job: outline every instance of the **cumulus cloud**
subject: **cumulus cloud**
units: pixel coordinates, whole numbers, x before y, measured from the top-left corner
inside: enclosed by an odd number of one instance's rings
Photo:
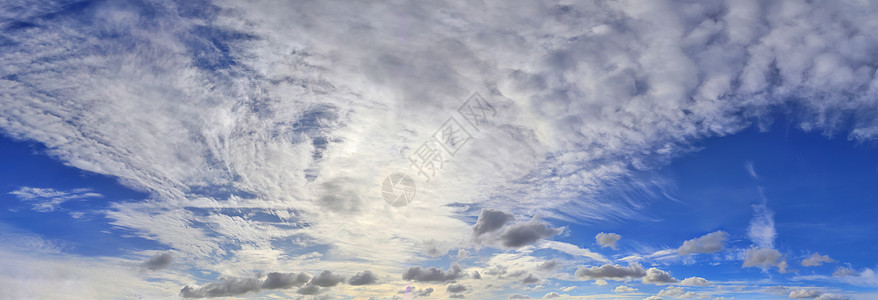
[[[402,277],[405,280],[409,280],[425,282],[444,282],[456,280],[464,276],[465,275],[459,265],[455,264],[447,271],[446,271],[433,267],[427,269],[423,269],[418,266],[411,267],[405,271]]]
[[[766,269],[773,266],[778,268],[781,273],[785,272],[787,266],[786,261],[782,260],[782,255],[778,250],[752,247],[746,250],[743,267],[758,267],[764,269]]]
[[[553,236],[560,233],[562,229],[550,228],[546,224],[533,220],[512,225],[511,225],[498,237],[504,247],[513,248],[517,248],[534,243],[541,239]]]
[[[833,273],[833,276],[838,277],[844,277],[858,274],[855,270],[845,267],[838,266],[836,269]]]
[[[468,290],[467,287],[461,284],[451,284],[453,285],[449,285],[446,290],[449,293],[460,293],[464,292]]]
[[[543,270],[548,271],[553,270],[559,266],[558,262],[554,260],[549,260],[538,265],[537,267],[539,270]]]
[[[596,235],[595,238],[598,243],[602,247],[609,247],[615,250],[617,249],[616,244],[621,238],[621,235],[614,233],[607,233],[601,232]]]
[[[725,246],[725,242],[728,238],[728,234],[723,231],[716,231],[691,240],[684,241],[683,245],[676,250],[679,255],[686,255],[698,253],[715,253],[723,250]]]
[[[801,265],[806,267],[819,266],[823,264],[824,263],[832,263],[836,261],[832,259],[827,255],[820,255],[819,253],[815,253],[810,256],[806,258],[801,261]]]
[[[612,290],[616,293],[634,293],[638,291],[636,288],[629,287],[624,285],[621,285]]]
[[[834,294],[830,293],[826,293],[821,295],[814,299],[817,300],[849,300],[850,298],[846,296],[842,295]]]
[[[643,299],[644,300],[662,300],[664,299],[658,296],[650,296]]]
[[[297,293],[305,295],[313,295],[319,293],[319,285],[328,287],[338,284],[334,280],[338,278],[330,272],[326,271],[318,277],[312,277],[305,273],[286,273],[272,272],[267,274],[265,279],[255,278],[247,278],[231,277],[223,278],[219,281],[206,284],[202,286],[186,286],[180,290],[180,295],[185,298],[199,298],[224,297],[241,295],[252,292],[258,292],[262,290],[287,289],[294,287],[299,287],[307,283],[308,285],[299,289]]]
[[[271,272],[266,275],[266,278],[262,285],[262,288],[267,289],[284,289],[301,286],[311,280],[311,276],[305,273],[287,273]]]
[[[638,264],[634,263],[626,267],[613,264],[607,264],[595,267],[585,267],[577,269],[575,276],[580,279],[591,280],[607,279],[618,280],[623,280],[633,278],[641,278],[647,275],[647,272]]]
[[[540,281],[540,279],[532,274],[529,274],[529,275],[521,280],[521,283],[527,284],[536,283]]]
[[[325,270],[317,276],[311,279],[310,284],[312,284],[321,287],[332,287],[344,282],[345,278],[341,275],[333,274],[331,271]]]
[[[705,279],[700,277],[690,277],[683,280],[682,280],[680,284],[686,286],[707,286],[711,283]]]
[[[161,253],[155,255],[151,257],[141,265],[145,269],[154,271],[162,269],[167,267],[171,264],[173,260],[173,256],[169,253]]]
[[[821,295],[822,294],[820,291],[811,289],[797,289],[799,290],[794,290],[789,293],[789,298],[815,298]]]
[[[560,298],[561,296],[561,295],[555,292],[550,292],[543,296],[543,299],[549,299]]]
[[[656,295],[662,297],[685,298],[693,298],[698,296],[698,294],[690,291],[686,291],[681,287],[672,287],[674,286],[663,289]]]
[[[664,284],[675,283],[678,281],[673,278],[669,272],[665,271],[655,268],[651,268],[646,271],[646,275],[642,279],[643,283],[658,284]]]
[[[490,209],[483,209],[476,223],[473,227],[473,234],[476,236],[495,231],[503,227],[507,223],[513,220],[513,216],[502,211]]]
[[[197,287],[186,286],[180,291],[180,295],[185,298],[227,297],[240,295],[261,290],[263,281],[255,278],[236,278],[225,278],[218,282],[214,282],[203,286]]]
[[[508,297],[508,299],[532,299],[531,297],[526,295],[520,294],[516,294]]]
[[[378,278],[375,274],[370,271],[366,270],[367,271],[357,273],[348,280],[348,284],[356,286],[361,285],[375,284]]]

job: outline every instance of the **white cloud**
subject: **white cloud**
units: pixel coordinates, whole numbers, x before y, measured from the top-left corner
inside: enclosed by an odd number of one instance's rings
[[[103,195],[93,192],[89,189],[76,189],[68,191],[61,191],[50,188],[21,187],[9,193],[24,201],[31,203],[31,209],[40,212],[51,212],[57,209],[64,203],[73,200],[96,198],[102,198]]]
[[[716,231],[697,238],[685,241],[677,250],[678,255],[687,255],[697,253],[715,253],[723,250],[725,246],[725,242],[728,238],[728,234],[723,231]]]
[[[781,273],[784,273],[787,266],[786,260],[782,260],[782,254],[778,251],[774,249],[769,249],[752,247],[748,249],[747,248],[744,260],[743,267],[758,267],[764,269],[771,267],[777,267]]]
[[[766,248],[770,249],[773,248],[774,239],[776,238],[776,233],[773,216],[773,212],[764,204],[757,204],[752,206],[753,210],[753,215],[748,230],[748,234],[751,240],[761,248]]]
[[[178,14],[177,3],[157,3],[151,20],[135,6],[95,3],[87,27],[75,18],[39,19],[43,12],[63,10],[59,3],[22,3],[7,19],[39,22],[27,30],[5,30],[8,50],[0,52],[0,63],[6,68],[0,83],[0,129],[14,138],[45,144],[48,154],[73,167],[113,177],[128,186],[151,194],[145,202],[114,203],[105,213],[114,225],[177,250],[188,267],[229,275],[256,271],[258,264],[300,264],[286,256],[314,247],[327,250],[326,260],[309,265],[368,260],[381,268],[401,270],[401,263],[424,260],[428,241],[436,249],[455,249],[465,244],[473,216],[449,204],[471,203],[519,215],[598,220],[638,217],[641,206],[593,196],[607,183],[678,155],[700,138],[733,134],[788,104],[801,108],[795,122],[800,128],[831,133],[854,111],[873,106],[878,80],[867,66],[875,66],[876,43],[848,31],[876,32],[873,2],[802,3],[790,14],[790,4],[771,3],[752,10],[739,1],[690,5],[671,2],[596,4],[486,3],[429,2],[398,6],[325,2],[303,5],[294,3],[218,1],[209,19]],[[429,184],[419,182],[416,200],[401,210],[387,207],[376,190],[384,176],[395,170],[412,171],[405,156],[432,134],[473,91],[480,91],[500,112]],[[751,226],[749,234],[760,249],[773,249],[774,229],[769,210]],[[878,121],[862,115],[847,135],[856,140],[878,136]],[[553,235],[537,226],[519,232],[530,242]],[[562,244],[548,244],[581,255],[600,260],[601,256]],[[244,248],[277,254],[269,260]],[[239,216],[225,210],[251,210]]]
[[[789,298],[815,298],[821,295],[822,294],[820,291],[811,289],[797,289],[799,290],[794,290],[789,293]]]
[[[621,285],[612,290],[616,293],[634,293],[638,291],[636,288],[629,287],[627,286]]]
[[[615,250],[617,249],[616,244],[621,238],[621,235],[614,233],[607,233],[601,232],[596,235],[595,238],[598,243],[602,247],[609,247]]]
[[[665,297],[682,298],[693,298],[699,295],[698,294],[690,291],[689,292],[685,291],[682,287],[675,287],[671,286],[664,289],[658,292],[657,296]]]
[[[801,265],[807,267],[815,266],[819,266],[823,264],[824,263],[832,263],[836,261],[832,259],[827,255],[820,255],[819,253],[815,253],[810,256],[806,258],[801,261]]]
[[[680,284],[686,286],[706,286],[710,285],[710,282],[703,278],[699,277],[690,277],[683,280],[682,280]]]

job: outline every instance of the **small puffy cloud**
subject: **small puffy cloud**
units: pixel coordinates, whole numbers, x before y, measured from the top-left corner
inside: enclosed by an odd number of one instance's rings
[[[513,219],[512,215],[499,210],[487,209],[483,209],[476,223],[473,227],[473,233],[476,237],[486,233],[495,231],[503,227],[507,223]]]
[[[531,297],[526,295],[521,294],[517,294],[515,295],[509,296],[508,299],[532,299]]]
[[[185,298],[198,298],[221,297],[235,296],[245,294],[249,292],[255,292],[261,289],[263,281],[255,278],[236,278],[226,278],[218,282],[210,283],[204,286],[198,287],[185,286],[180,292],[180,295]]]
[[[217,282],[210,283],[201,287],[186,286],[180,291],[180,295],[185,298],[199,298],[224,297],[242,295],[251,292],[258,292],[264,289],[284,289],[301,286],[306,283],[311,282],[306,286],[299,289],[298,293],[305,295],[313,295],[319,292],[319,288],[312,277],[305,273],[283,273],[273,272],[268,274],[264,280],[257,278],[239,278],[235,277],[225,278]],[[326,271],[321,284],[329,284],[334,275],[331,274],[325,275],[328,271]]]
[[[677,249],[677,253],[680,255],[686,255],[700,253],[715,253],[723,250],[725,246],[725,242],[729,235],[723,231],[716,231],[691,240],[684,241],[683,245]]]
[[[675,283],[679,280],[674,279],[669,272],[665,271],[655,268],[651,268],[646,271],[646,275],[642,278],[642,282],[646,283],[655,284],[662,284]]]
[[[165,268],[169,266],[173,260],[173,256],[169,253],[160,253],[162,254],[157,254],[153,256],[146,261],[141,265],[145,269],[154,271],[159,270]]]
[[[710,282],[703,278],[699,277],[688,277],[690,278],[686,278],[679,284],[686,286],[708,286]]]
[[[601,232],[595,236],[596,241],[603,247],[609,247],[615,250],[617,249],[616,244],[621,238],[621,235],[614,233],[607,233]]]
[[[527,284],[536,283],[540,281],[540,279],[532,274],[529,274],[528,276],[521,280],[521,282]]]
[[[455,280],[462,277],[464,274],[459,266],[455,264],[447,271],[432,267],[428,269],[423,269],[417,266],[409,268],[403,275],[403,280],[411,280],[425,282],[443,282]]]
[[[376,283],[378,278],[375,274],[368,270],[357,273],[348,280],[348,284],[356,286],[363,285],[372,284]]]
[[[517,248],[537,242],[539,239],[553,236],[560,233],[561,229],[550,228],[546,224],[531,220],[533,221],[519,223],[510,226],[501,234],[499,238],[503,246],[509,248]]]
[[[645,300],[664,300],[664,299],[658,296],[649,296],[649,297],[642,299]]]
[[[833,272],[833,276],[838,277],[843,277],[857,275],[857,273],[855,270],[845,267],[839,267]]]
[[[846,296],[828,293],[827,294],[823,294],[814,299],[816,300],[850,300],[850,298]]]
[[[824,263],[832,263],[836,261],[832,259],[827,255],[820,255],[819,253],[815,253],[809,257],[804,259],[801,261],[801,265],[806,267],[819,266],[823,264]]]
[[[449,285],[446,290],[449,293],[460,293],[464,292],[468,290],[467,287],[461,284],[451,284],[453,285]]]
[[[608,282],[602,279],[597,279],[599,280],[595,280],[593,284],[595,285],[602,286],[608,285]]]
[[[696,293],[690,291],[690,292],[685,291],[682,287],[672,287],[674,286],[663,289],[656,296],[666,297],[681,298],[692,298],[698,296]]]
[[[311,280],[311,276],[305,273],[282,273],[272,272],[267,274],[265,281],[263,283],[262,288],[267,289],[283,289],[290,288],[296,286],[301,286]]]
[[[629,287],[624,285],[623,285],[616,287],[613,291],[616,293],[634,293],[638,291],[636,288]]]
[[[799,290],[794,290],[789,293],[789,298],[795,298],[799,299],[804,298],[815,298],[821,295],[822,294],[820,291],[811,289],[797,289]]]
[[[327,270],[322,272],[321,274],[315,277],[311,280],[310,284],[316,285],[320,287],[332,287],[340,283],[344,282],[345,278],[342,276],[333,273]]]
[[[580,279],[591,280],[608,279],[617,280],[621,280],[633,278],[640,278],[646,276],[646,271],[640,265],[635,263],[627,267],[613,264],[607,264],[597,267],[580,268],[575,272],[575,276]]]
[[[550,292],[543,296],[543,299],[548,299],[559,298],[562,296],[555,292]]]
[[[773,266],[778,267],[781,273],[785,272],[786,265],[786,261],[781,260],[782,254],[778,251],[774,249],[764,248],[759,248],[751,247],[746,252],[743,267],[757,267],[765,269]]]
[[[465,295],[461,294],[453,294],[449,295],[449,298],[460,299],[464,299],[465,297]]]
[[[399,294],[410,294],[415,296],[416,297],[427,297],[431,295],[434,290],[431,286],[425,289],[418,289],[417,287],[411,286],[407,286],[406,288],[400,291],[399,290]]]

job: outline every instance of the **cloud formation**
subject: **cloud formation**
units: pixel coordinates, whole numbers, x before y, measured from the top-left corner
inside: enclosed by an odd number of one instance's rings
[[[801,265],[806,267],[819,266],[823,264],[824,263],[832,263],[836,261],[832,259],[827,255],[820,255],[819,253],[815,253],[810,256],[806,258],[801,261]]]
[[[355,286],[362,285],[375,284],[378,278],[375,274],[370,271],[366,270],[367,271],[357,273],[348,280],[348,284]]]
[[[453,264],[447,272],[431,266],[429,269],[423,269],[418,266],[411,267],[403,273],[402,279],[425,282],[442,282],[453,281],[463,277],[465,275],[459,265]]]
[[[728,238],[728,234],[723,231],[716,231],[691,240],[684,241],[683,245],[676,250],[679,255],[686,255],[700,253],[715,253],[723,250],[725,246],[725,242]]]
[[[607,233],[601,232],[596,235],[595,238],[598,243],[602,247],[609,247],[615,250],[617,249],[616,244],[621,238],[621,235],[614,233]]]
[[[151,257],[141,265],[145,269],[153,271],[162,269],[167,267],[171,264],[173,260],[173,256],[169,253],[161,253],[155,255]]]

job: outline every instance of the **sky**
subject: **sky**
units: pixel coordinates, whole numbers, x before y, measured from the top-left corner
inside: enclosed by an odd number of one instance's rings
[[[878,83],[878,2],[861,0],[817,1],[794,0],[436,1],[63,1],[0,1],[0,299],[719,299],[877,299],[878,291]]]

